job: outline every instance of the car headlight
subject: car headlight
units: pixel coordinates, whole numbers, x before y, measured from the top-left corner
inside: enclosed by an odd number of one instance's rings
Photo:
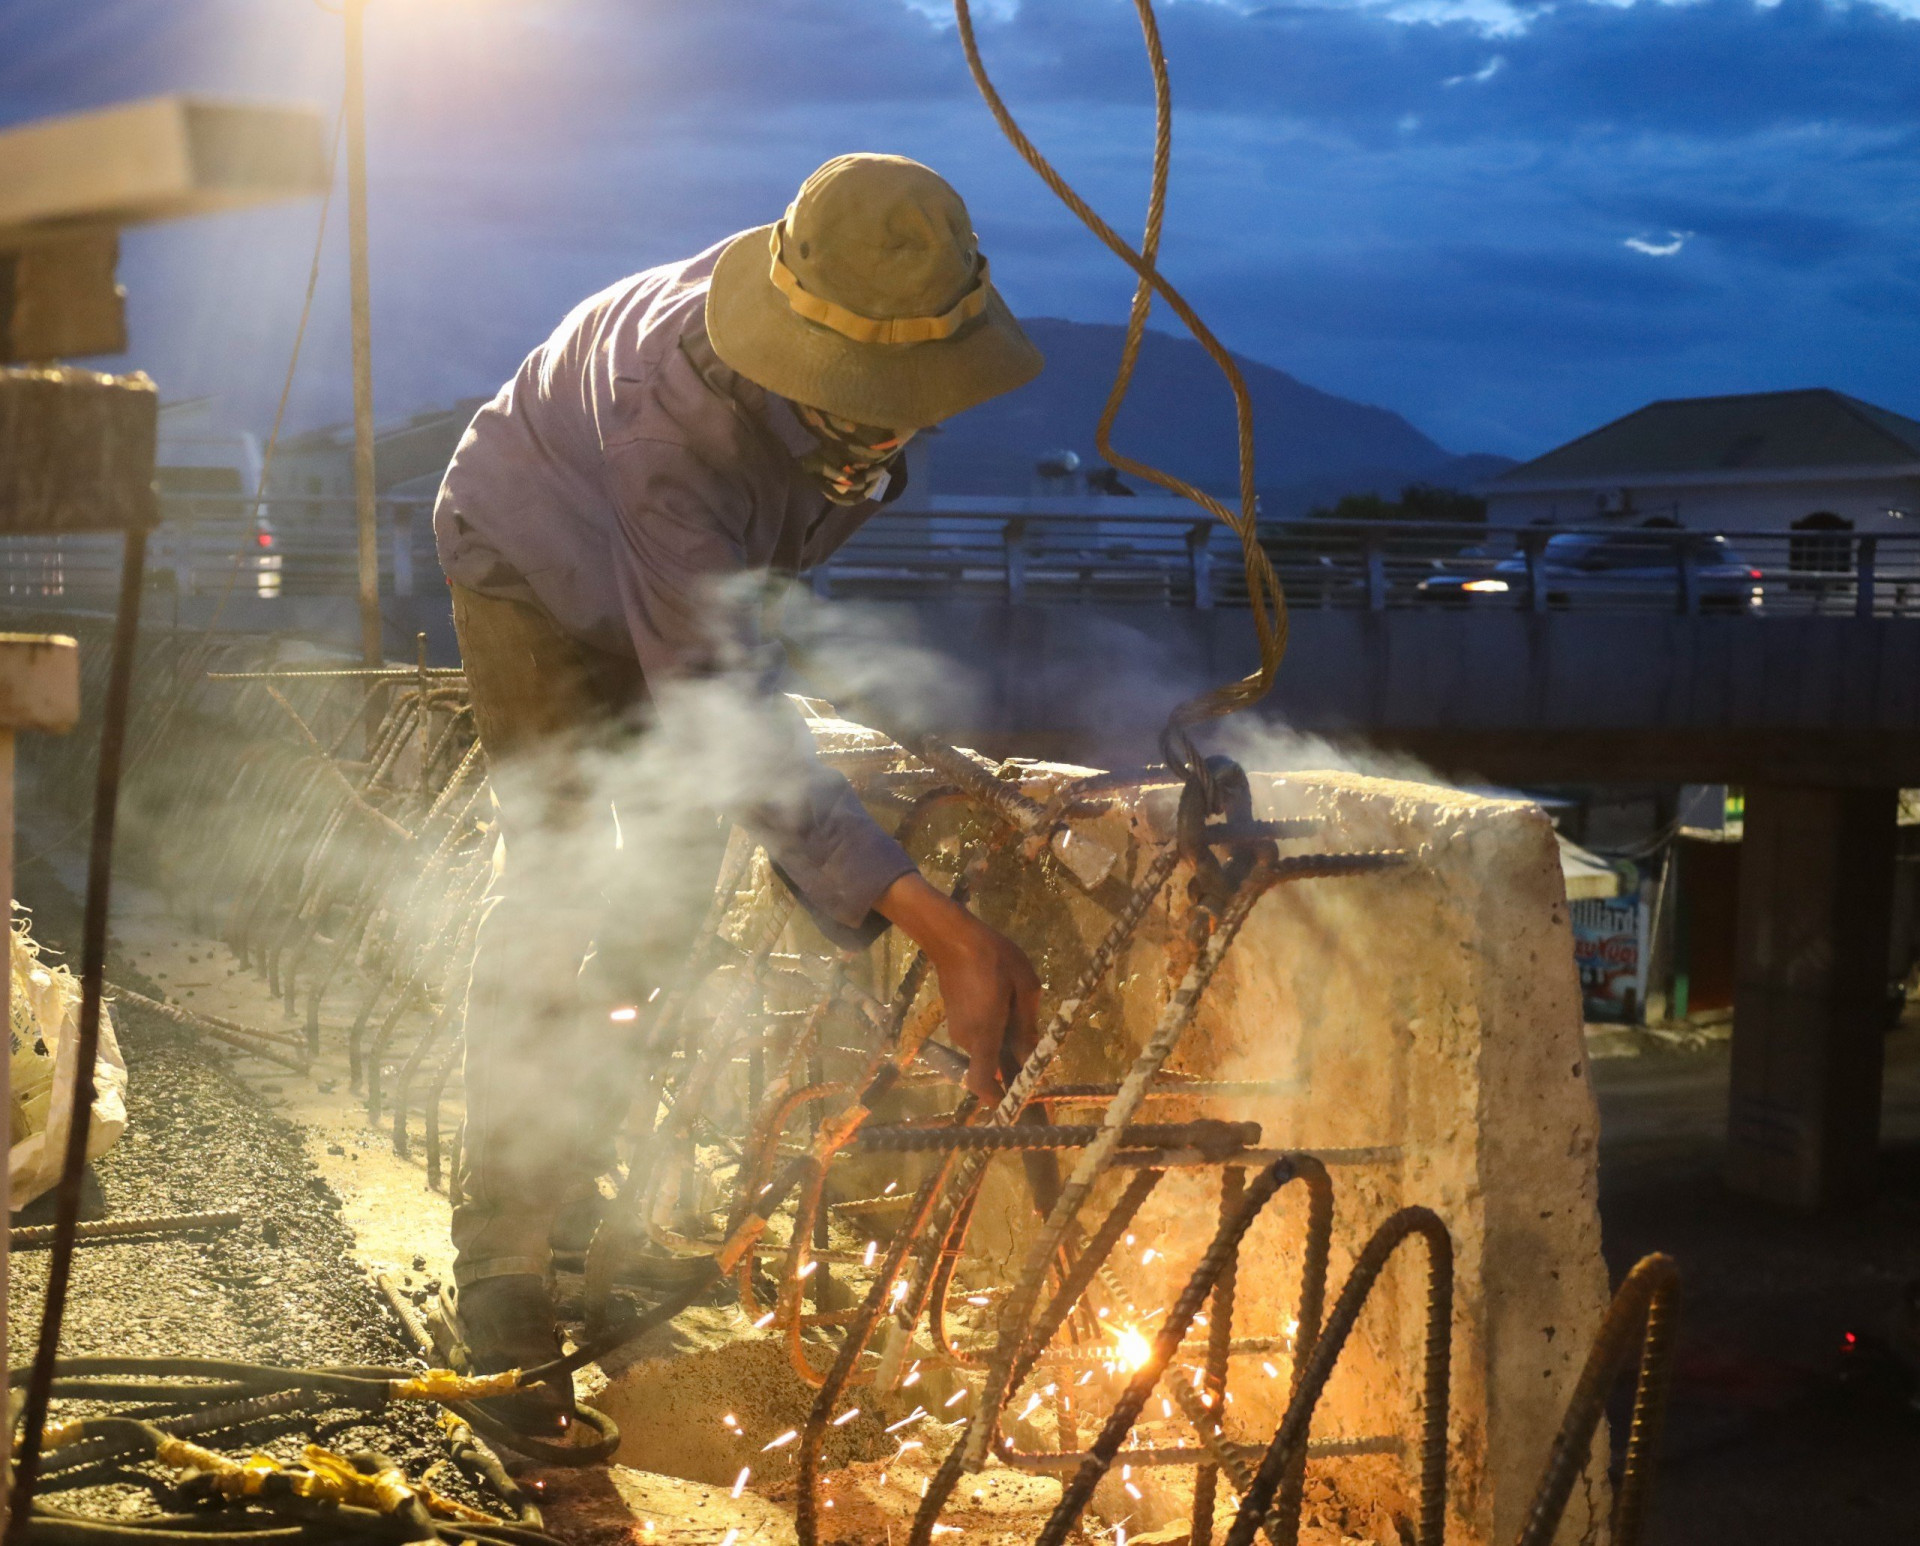
[[[1463,591],[1492,594],[1509,592],[1510,587],[1507,581],[1495,578],[1484,578],[1466,582],[1462,587]]]

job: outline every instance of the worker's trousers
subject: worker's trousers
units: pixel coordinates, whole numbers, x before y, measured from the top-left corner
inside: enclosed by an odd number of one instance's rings
[[[552,1224],[562,1210],[586,1197],[612,1158],[612,1139],[634,1091],[641,1007],[676,959],[685,959],[718,866],[720,835],[712,813],[645,810],[630,782],[644,775],[646,691],[636,662],[587,648],[567,635],[536,605],[480,595],[454,585],[454,619],[498,819],[494,875],[477,940],[467,1003],[462,1194],[452,1220],[456,1283],[548,1270]]]

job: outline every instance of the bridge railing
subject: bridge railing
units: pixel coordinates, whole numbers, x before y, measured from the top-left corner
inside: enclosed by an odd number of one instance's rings
[[[1446,523],[1302,520],[1262,524],[1259,537],[1295,608],[1654,612],[1690,615],[1920,617],[1920,532],[1702,531],[1673,527],[1555,528]],[[903,601],[956,597],[1038,604],[1100,603],[1178,607],[1244,607],[1247,600],[1238,540],[1193,507],[1169,499],[965,500],[949,496],[917,509],[883,511],[806,579],[822,597]],[[257,510],[250,498],[197,495],[165,497],[148,559],[151,584],[179,596],[348,597],[357,592],[357,542],[351,498],[273,495]],[[0,537],[0,603],[98,608],[117,586],[117,538]],[[432,543],[429,499],[378,499],[382,593],[405,596],[444,588]]]

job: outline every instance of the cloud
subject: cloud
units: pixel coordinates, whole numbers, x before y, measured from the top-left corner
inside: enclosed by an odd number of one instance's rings
[[[1920,143],[1920,22],[1889,4],[1819,0],[1602,3],[1409,0],[1337,4],[1162,0],[1161,15],[1178,109],[1165,267],[1232,345],[1327,390],[1394,407],[1449,447],[1531,454],[1655,397],[1823,382],[1908,413],[1920,407],[1905,361],[1920,348],[1909,256],[1920,244],[1910,171]],[[943,4],[922,0],[414,0],[368,12],[376,405],[383,417],[493,388],[583,294],[777,213],[813,164],[847,148],[895,149],[938,165],[966,195],[1000,283],[1023,314],[1118,321],[1131,281],[1005,146],[972,90]],[[12,0],[0,9],[0,117],[15,119],[172,88],[310,100],[329,113],[338,99],[338,20],[302,0]],[[134,351],[172,395],[219,391],[248,422],[264,421],[284,366],[318,211],[310,204],[128,232],[124,246]],[[1150,85],[1128,0],[1003,0],[978,11],[987,63],[1019,118],[1072,182],[1122,229],[1139,228],[1151,140]],[[291,420],[295,427],[346,416],[344,264],[337,218]],[[1680,240],[1689,262],[1646,263]]]
[[[1448,77],[1441,83],[1446,87],[1454,87],[1465,84],[1481,84],[1489,81],[1505,67],[1505,56],[1496,54],[1490,57],[1482,67],[1470,73]]]
[[[1639,236],[1625,238],[1623,245],[1633,251],[1653,258],[1666,258],[1678,255],[1694,233],[1670,230],[1666,242],[1655,242]]]

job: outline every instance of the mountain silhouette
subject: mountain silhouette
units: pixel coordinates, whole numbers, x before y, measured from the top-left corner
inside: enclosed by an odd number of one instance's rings
[[[1310,387],[1281,370],[1236,354],[1251,397],[1255,422],[1256,478],[1266,515],[1291,516],[1344,494],[1373,491],[1390,496],[1411,481],[1466,488],[1513,464],[1509,459],[1490,455],[1455,456],[1391,410],[1351,401]],[[1031,384],[948,421],[929,449],[934,493],[1028,494],[1036,490],[1035,462],[1053,452],[1071,449],[1088,469],[1101,464],[1094,442],[1095,426],[1118,364],[1125,329],[1118,325],[1033,317],[1020,324],[1046,356],[1046,368]],[[1151,330],[1145,335],[1134,383],[1116,424],[1115,448],[1212,491],[1230,495],[1238,486],[1233,398],[1222,374],[1196,341]],[[1141,480],[1128,478],[1139,493],[1158,492]]]

